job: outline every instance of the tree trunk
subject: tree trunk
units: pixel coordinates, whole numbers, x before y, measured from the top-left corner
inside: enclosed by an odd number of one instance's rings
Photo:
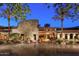
[[[46,41],[48,39],[47,36],[48,36],[47,33],[47,28],[45,27],[46,34],[45,37]]]
[[[8,35],[10,38],[10,14],[8,17]]]
[[[61,39],[63,39],[63,21],[64,19],[62,17],[61,22]]]

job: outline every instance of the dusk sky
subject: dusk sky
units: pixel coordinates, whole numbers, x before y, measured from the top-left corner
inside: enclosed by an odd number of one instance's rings
[[[39,24],[42,26],[45,26],[43,25],[47,23],[50,24],[51,27],[61,27],[61,23],[60,20],[58,21],[52,19],[52,16],[54,16],[55,12],[53,7],[52,6],[49,10],[46,5],[42,4],[43,3],[40,4],[36,3],[38,4],[33,3],[31,4],[29,4],[31,11],[31,15],[29,14],[27,15],[27,19],[35,19],[39,20]],[[71,21],[73,20],[68,19],[70,20],[66,19],[64,21],[64,27],[70,27],[79,26],[79,20],[74,22]],[[8,22],[7,19],[2,17],[1,19],[0,17],[0,26],[8,26]],[[16,26],[18,24],[15,20],[15,19],[12,18],[11,21],[11,26]]]

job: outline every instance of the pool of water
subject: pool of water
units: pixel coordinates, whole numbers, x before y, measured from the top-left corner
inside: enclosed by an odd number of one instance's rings
[[[0,45],[0,55],[1,55],[5,56],[3,55],[10,56],[79,56],[79,45],[65,45],[67,46],[61,45],[55,45],[51,43],[43,43],[39,44],[37,43],[33,43],[31,44],[20,44],[6,45]]]

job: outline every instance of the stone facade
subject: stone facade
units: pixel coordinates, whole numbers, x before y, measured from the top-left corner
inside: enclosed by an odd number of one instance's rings
[[[24,34],[24,39],[26,39],[24,40],[29,39],[33,41],[37,41],[38,39],[38,21],[36,20],[31,19],[33,20],[27,20],[20,22],[17,28],[18,31],[22,34]]]

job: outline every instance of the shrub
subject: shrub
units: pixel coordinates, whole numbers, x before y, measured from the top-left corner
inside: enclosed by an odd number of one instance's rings
[[[10,35],[10,40],[11,38],[10,42],[15,43],[20,43],[18,39],[19,39],[19,34],[17,33],[13,33],[11,34]]]
[[[4,41],[0,40],[0,44],[4,44]]]
[[[73,44],[73,41],[69,41],[68,45],[69,44]]]
[[[19,34],[17,33],[12,33],[10,36],[10,38],[14,40],[18,39]]]
[[[60,39],[56,40],[57,45],[58,44],[61,44],[63,41]]]

